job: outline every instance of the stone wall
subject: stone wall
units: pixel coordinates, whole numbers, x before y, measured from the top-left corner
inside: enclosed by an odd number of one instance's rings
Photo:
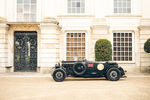
[[[51,71],[52,67],[54,67],[56,63],[57,61],[58,63],[59,57],[59,49],[60,47],[59,42],[60,44],[59,35],[57,27],[58,29],[58,27],[56,23],[42,23],[39,25],[41,32],[39,36],[40,37],[39,40],[40,47],[39,52],[39,65],[38,67],[40,68],[40,72],[43,73],[47,73]]]
[[[0,23],[0,72],[6,72],[6,68],[8,61],[8,38],[7,35],[8,37],[7,28],[8,26],[4,23]]]
[[[150,37],[150,19],[142,19],[141,26],[139,27],[140,31],[140,48],[141,56],[140,54],[141,62],[140,60],[141,64],[141,71],[144,72],[150,72],[150,54],[146,53],[144,50],[144,44]]]

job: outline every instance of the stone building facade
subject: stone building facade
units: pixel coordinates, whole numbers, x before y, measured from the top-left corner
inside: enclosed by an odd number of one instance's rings
[[[95,42],[99,39],[106,39],[110,40],[112,44],[113,54],[113,61],[115,61],[122,67],[130,72],[135,72],[140,71],[144,72],[149,70],[150,62],[150,54],[144,52],[144,44],[147,39],[150,38],[150,1],[146,0],[80,0],[0,0],[0,72],[17,72],[32,71],[44,73],[48,73],[52,67],[54,67],[55,63],[62,60],[74,60],[76,59],[81,60],[85,58],[88,60],[93,61],[95,60],[95,55],[94,50]]]

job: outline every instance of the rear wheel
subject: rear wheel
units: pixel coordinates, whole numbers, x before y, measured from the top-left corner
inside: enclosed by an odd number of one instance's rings
[[[66,72],[62,69],[58,68],[60,69],[56,69],[53,73],[52,75],[54,80],[57,82],[61,82],[65,80],[66,76]]]
[[[107,72],[107,79],[111,81],[116,81],[120,79],[121,74],[118,68],[110,68]]]

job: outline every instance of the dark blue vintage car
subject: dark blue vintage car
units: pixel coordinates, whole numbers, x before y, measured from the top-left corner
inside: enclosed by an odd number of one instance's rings
[[[52,75],[53,79],[57,82],[61,82],[64,81],[67,76],[78,77],[86,78],[99,77],[104,77],[108,80],[112,81],[116,81],[120,79],[121,78],[126,77],[125,74],[126,71],[121,67],[119,67],[117,63],[113,62],[93,62],[85,60],[81,61],[62,61],[58,63],[55,65],[55,69]]]

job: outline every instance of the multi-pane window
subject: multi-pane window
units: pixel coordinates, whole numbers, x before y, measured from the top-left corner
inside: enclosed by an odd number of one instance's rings
[[[35,22],[36,20],[36,10],[37,0],[17,0],[17,21],[28,22]]]
[[[81,60],[85,59],[86,53],[86,49],[85,51],[86,47],[85,36],[87,34],[83,33],[67,33],[66,40],[66,60],[68,61]]]
[[[68,0],[68,13],[84,13],[85,11],[85,0]]]
[[[133,46],[132,41],[133,41],[132,37],[132,33],[113,33],[113,60],[116,61],[132,61],[133,59],[132,54],[133,56],[132,52],[132,48]]]
[[[131,0],[114,0],[114,13],[131,13]]]

